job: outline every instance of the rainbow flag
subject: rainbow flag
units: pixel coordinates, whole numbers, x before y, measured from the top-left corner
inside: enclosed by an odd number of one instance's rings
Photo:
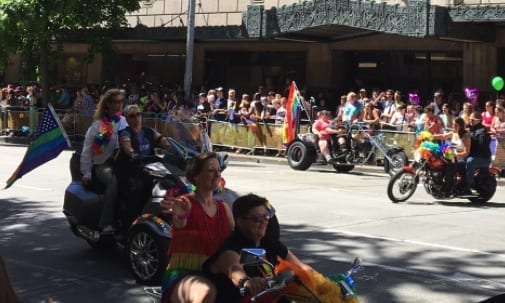
[[[55,158],[66,148],[71,147],[68,137],[53,107],[49,104],[48,104],[33,136],[32,141],[21,163],[9,179],[7,180],[5,189],[9,188],[16,180],[37,167]]]
[[[295,139],[301,106],[301,100],[299,92],[295,82],[293,81],[290,86],[289,92],[286,104],[286,114],[283,125],[282,130],[282,143],[287,144]]]

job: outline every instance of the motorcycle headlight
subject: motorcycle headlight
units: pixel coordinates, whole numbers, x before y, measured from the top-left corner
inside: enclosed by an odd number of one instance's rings
[[[417,148],[415,151],[414,149],[413,156],[415,161],[418,162],[422,159],[421,153]]]

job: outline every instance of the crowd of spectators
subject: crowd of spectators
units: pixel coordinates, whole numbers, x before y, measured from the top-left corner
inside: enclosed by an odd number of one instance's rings
[[[420,103],[419,99],[413,100],[399,91],[390,89],[382,91],[375,89],[369,94],[366,88],[362,88],[356,93],[352,91],[340,97],[340,102],[332,102],[322,93],[316,94],[317,98],[312,103],[301,91],[304,108],[316,119],[315,111],[330,110],[333,117],[346,122],[364,122],[374,127],[379,127],[402,131],[418,132],[422,130],[428,130],[435,134],[443,132],[451,128],[452,122],[456,117],[462,117],[468,125],[469,115],[474,111],[483,112],[484,124],[494,135],[502,136],[504,99],[488,100],[482,108],[479,102],[465,102],[454,94],[445,95],[442,89],[437,90],[431,99]],[[205,117],[221,121],[247,124],[260,121],[282,125],[286,112],[287,89],[277,92],[260,85],[254,93],[245,92],[239,93],[234,89],[219,87],[208,89],[201,89],[193,94],[190,100],[185,100],[183,90],[180,86],[154,85],[146,82],[141,84],[134,83],[124,84],[120,87],[125,95],[125,105],[134,104],[138,105],[146,118],[158,118],[166,121],[190,119],[194,117]],[[103,91],[109,87],[94,85],[69,90],[64,83],[51,88],[50,94],[51,102],[55,108],[61,110],[64,123],[72,121],[75,114],[91,117]],[[32,107],[42,107],[38,83],[30,83],[24,87],[10,84],[0,89],[0,104],[2,108],[25,109]]]

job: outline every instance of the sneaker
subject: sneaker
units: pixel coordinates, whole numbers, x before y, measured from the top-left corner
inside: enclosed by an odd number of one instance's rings
[[[102,233],[106,234],[110,234],[115,232],[115,228],[111,225],[106,225],[108,226],[103,227],[101,231],[102,231]]]
[[[331,159],[327,160],[327,163],[330,165],[332,165],[336,163],[336,160],[333,158],[329,158]]]

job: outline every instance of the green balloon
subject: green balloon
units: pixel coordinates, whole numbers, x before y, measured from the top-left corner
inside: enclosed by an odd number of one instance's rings
[[[493,78],[491,82],[493,88],[497,91],[498,91],[502,90],[505,84],[503,77],[497,76]]]

